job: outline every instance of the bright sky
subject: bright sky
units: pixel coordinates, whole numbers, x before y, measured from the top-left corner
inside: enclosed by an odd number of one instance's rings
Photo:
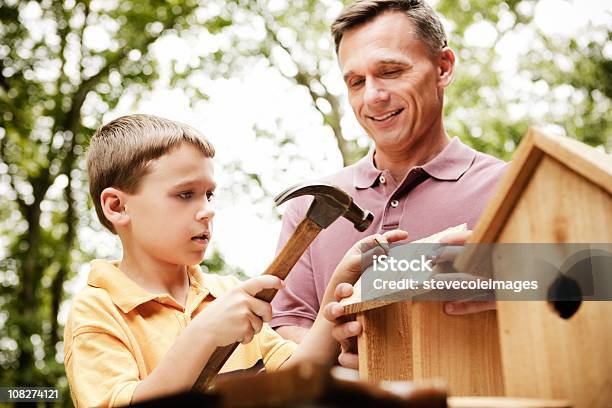
[[[189,123],[202,129],[218,149],[218,163],[226,163],[233,160],[241,160],[245,169],[256,169],[264,173],[272,171],[269,161],[270,150],[266,142],[255,138],[251,129],[253,122],[264,123],[280,118],[284,119],[283,125],[288,132],[297,135],[301,155],[312,163],[314,171],[305,166],[292,166],[290,172],[269,177],[274,183],[267,188],[275,194],[291,184],[326,174],[341,168],[341,159],[330,131],[322,127],[320,119],[308,106],[309,100],[280,76],[262,67],[255,67],[246,78],[216,81],[210,90],[210,103],[195,109],[189,109],[187,99],[180,90],[158,89],[138,107],[137,111],[157,114]],[[222,251],[229,263],[240,266],[250,275],[261,274],[273,257],[281,224],[270,216],[263,218],[255,214],[248,197],[237,197],[236,201],[220,198],[217,203],[214,244]],[[561,0],[542,0],[536,6],[535,21],[544,32],[557,35],[571,35],[589,22],[603,24],[611,21],[611,5],[605,0],[576,1],[572,3]],[[500,65],[507,67],[510,74],[519,55],[532,34],[523,29],[503,40]],[[466,41],[476,46],[490,46],[488,33],[495,29],[482,22],[466,32]],[[363,134],[352,113],[348,111],[344,125],[348,137],[359,137]],[[105,120],[131,111],[129,106],[122,106],[105,116]],[[218,170],[217,174],[222,195],[227,177]],[[270,197],[266,202],[270,209],[273,205]],[[189,46],[180,52],[189,52]],[[336,80],[341,84],[339,73]],[[180,50],[175,43],[174,50]]]
[[[253,66],[243,78],[207,82],[206,90],[211,100],[190,107],[188,98],[181,89],[172,89],[159,85],[134,108],[132,95],[126,94],[116,109],[104,115],[104,122],[125,114],[137,112],[154,114],[185,122],[201,129],[216,147],[217,176],[219,187],[216,201],[217,211],[212,245],[220,249],[228,263],[241,267],[249,276],[261,273],[273,258],[280,226],[271,209],[273,195],[292,184],[327,174],[341,168],[342,162],[330,130],[322,126],[321,119],[310,106],[310,101],[304,90],[297,88],[276,72],[263,66]],[[608,0],[542,0],[535,6],[535,20],[539,28],[548,34],[571,35],[588,23],[611,25],[611,8]],[[222,167],[236,162],[240,163],[240,170],[261,174],[271,195],[255,206],[248,195],[232,197],[228,194],[233,178],[221,171]],[[525,29],[515,31],[498,43],[499,62],[511,84],[509,90],[515,92],[521,89],[520,79],[513,76],[517,58],[532,38],[532,32]],[[299,144],[294,152],[304,159],[284,163],[288,169],[282,172],[283,162],[275,162],[271,155],[277,149],[269,139],[256,138],[252,128],[255,123],[264,128],[274,129],[279,118],[281,128],[288,134],[294,135]],[[201,38],[191,38],[199,44],[174,38],[156,44],[156,53],[160,56],[190,63],[197,48],[204,53],[203,44],[210,43]],[[120,257],[120,249],[114,237],[109,234],[83,231],[83,249],[96,249],[101,256]],[[495,28],[487,22],[474,24],[466,33],[466,41],[474,46],[489,47]],[[348,109],[342,125],[348,138],[363,138],[363,132]],[[106,31],[93,29],[85,34],[88,42],[101,44],[108,43]],[[85,272],[69,285],[76,290],[85,284]],[[27,14],[34,21],[41,17],[33,4]],[[338,89],[344,89],[338,70],[332,72]],[[501,18],[500,25],[512,24],[510,20]],[[606,54],[612,55],[612,47],[607,47]]]

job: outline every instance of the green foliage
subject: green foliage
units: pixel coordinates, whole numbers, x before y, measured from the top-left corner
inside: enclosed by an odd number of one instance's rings
[[[81,251],[81,233],[92,221],[84,172],[83,153],[89,137],[100,124],[102,114],[115,107],[125,92],[139,95],[152,88],[159,75],[159,62],[151,51],[156,41],[170,35],[177,35],[196,24],[216,30],[229,23],[213,17],[197,21],[195,13],[200,1],[123,1],[116,3],[71,0],[47,1],[24,2],[10,1],[0,3],[0,177],[3,199],[0,203],[1,222],[0,263],[0,385],[56,385],[64,388],[64,404],[70,405],[61,357],[62,328],[57,319],[66,294],[64,285],[93,254]],[[221,268],[224,260],[217,256],[216,267]]]
[[[434,6],[448,23],[450,44],[459,57],[455,82],[446,92],[446,128],[452,136],[458,136],[475,148],[508,160],[529,126],[557,125],[556,130],[595,146],[611,149],[610,113],[611,61],[603,55],[603,48],[611,44],[610,32],[601,27],[594,27],[592,31],[603,35],[589,40],[587,45],[577,45],[588,33],[578,33],[569,40],[550,38],[538,30],[533,21],[533,15],[537,2],[533,0],[512,1],[482,0],[439,0]],[[231,46],[217,51],[215,60],[206,66],[206,72],[223,77],[238,75],[262,60],[298,86],[306,89],[310,98],[309,105],[321,115],[324,125],[332,130],[345,165],[358,160],[367,150],[362,139],[347,139],[340,120],[351,113],[347,105],[344,90],[333,83],[337,76],[336,58],[329,30],[330,23],[344,5],[352,1],[333,1],[290,0],[284,3],[236,0],[227,3],[223,11],[225,18],[235,23],[219,31],[232,40]],[[532,42],[523,45],[517,71],[510,77],[502,73],[498,62],[507,36],[526,28],[533,31]],[[555,100],[552,93],[539,93],[513,85],[515,78],[527,78],[533,88],[542,78],[550,90],[562,85],[568,85],[570,94],[579,100],[570,111],[559,113],[558,105],[568,102]],[[481,48],[468,44],[465,39],[466,32],[476,24],[488,23],[494,30],[490,47]],[[292,139],[279,127],[275,136],[279,145],[285,145]],[[544,103],[546,107],[517,113],[517,107],[529,107],[537,101]],[[572,69],[561,69],[557,62],[560,58],[572,61]]]
[[[440,0],[436,9],[451,22],[450,43],[460,57],[455,81],[446,93],[446,126],[450,133],[458,136],[477,149],[508,160],[530,126],[557,125],[557,130],[591,145],[612,149],[612,121],[610,88],[612,84],[611,61],[603,56],[604,46],[612,44],[610,32],[601,27],[595,28],[590,32],[575,33],[573,38],[550,37],[540,31],[533,22],[533,12],[536,2],[526,0],[501,2],[489,0],[461,1],[459,8],[455,0]],[[505,36],[527,28],[533,31],[530,43],[523,46],[524,53],[518,64],[518,68],[511,78],[503,78],[499,65],[501,43]],[[472,47],[465,42],[465,31],[475,23],[489,22],[496,28],[497,34],[491,46],[485,49]],[[528,87],[521,89],[511,81],[521,82],[527,78]],[[524,111],[519,117],[511,111],[517,107],[523,107]],[[564,98],[557,97],[555,91],[563,91]],[[499,28],[502,16],[508,21]],[[539,109],[528,109],[539,104]],[[578,42],[587,44],[578,46]]]
[[[213,250],[211,255],[204,260],[201,265],[205,266],[209,273],[226,275],[227,274],[233,275],[237,277],[242,280],[245,280],[249,278],[242,269],[235,267],[229,266],[226,262],[224,256],[217,250]]]
[[[345,164],[356,161],[366,152],[365,138],[347,138],[341,120],[350,114],[343,86],[339,86],[335,54],[328,27],[346,1],[289,0],[283,3],[260,0],[162,1],[129,0],[117,2],[71,0],[13,1],[0,2],[0,195],[0,355],[0,385],[57,385],[67,390],[60,357],[62,330],[57,318],[66,295],[65,288],[82,264],[96,254],[80,250],[87,239],[83,231],[96,230],[84,176],[83,153],[89,139],[104,113],[115,108],[124,94],[135,96],[135,103],[164,76],[164,66],[169,66],[168,85],[182,89],[194,102],[208,99],[204,85],[193,86],[195,74],[209,79],[241,75],[260,62],[278,71],[288,82],[305,91],[305,107],[319,113],[322,125],[330,129]],[[544,35],[533,23],[535,1],[439,0],[435,6],[450,25],[450,44],[460,57],[454,84],[446,91],[446,129],[478,149],[508,160],[530,125],[555,125],[567,134],[592,145],[612,149],[612,62],[603,50],[611,48],[612,36],[607,28],[592,27],[569,38]],[[273,139],[278,149],[270,158],[288,157],[287,164],[299,159],[314,162],[318,158],[303,158],[295,147],[295,137],[285,131],[280,117],[275,129],[254,127],[256,137]],[[498,65],[503,41],[517,30],[530,29],[533,34],[528,44],[524,44],[517,70],[509,78]],[[276,192],[266,190],[267,181],[254,170],[244,171],[238,161],[223,169],[239,175],[240,185],[231,186],[233,194],[268,198]],[[185,60],[154,54],[155,44],[169,38],[197,38],[198,45]],[[495,28],[490,47],[474,47],[464,40],[472,25],[485,22]],[[216,251],[204,264],[212,273],[229,272],[245,278],[243,271],[227,266],[222,254]]]

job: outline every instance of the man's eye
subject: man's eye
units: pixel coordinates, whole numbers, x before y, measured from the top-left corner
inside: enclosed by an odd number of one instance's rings
[[[384,71],[380,74],[384,77],[397,77],[400,73],[400,71],[398,70],[387,70],[389,71]]]
[[[210,203],[214,197],[214,192],[210,191],[211,192],[207,192],[206,197],[207,195],[207,199]]]
[[[351,81],[349,84],[350,88],[358,88],[360,86],[364,83],[364,80],[362,79],[358,79]]]
[[[189,199],[193,197],[193,192],[191,191],[184,191],[186,192],[182,192],[178,195],[181,199],[185,199],[185,200]]]

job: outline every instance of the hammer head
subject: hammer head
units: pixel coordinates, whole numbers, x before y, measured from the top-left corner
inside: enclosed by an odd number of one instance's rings
[[[362,209],[358,205],[354,203],[352,197],[339,188],[330,184],[316,182],[318,183],[301,183],[290,187],[278,195],[274,200],[277,206],[291,199],[299,196],[308,195],[314,196],[314,200],[305,216],[309,218],[322,228],[326,228],[338,218],[342,216],[352,222],[355,228],[359,231],[365,231],[374,219],[373,215],[370,211]]]

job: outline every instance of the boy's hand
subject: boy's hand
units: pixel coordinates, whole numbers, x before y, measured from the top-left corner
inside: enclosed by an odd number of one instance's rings
[[[358,358],[356,352],[356,336],[360,334],[362,330],[361,324],[356,321],[348,321],[344,314],[344,307],[337,303],[353,294],[353,284],[360,278],[363,268],[373,261],[373,256],[389,252],[389,244],[408,238],[407,232],[400,230],[394,230],[379,234],[371,235],[359,241],[349,249],[336,268],[329,285],[327,291],[334,290],[333,300],[323,306],[323,314],[325,318],[334,324],[331,335],[341,344],[341,353],[338,358],[339,363],[344,367],[353,368],[358,368]],[[325,298],[331,298],[330,294],[326,293]]]
[[[272,309],[269,303],[254,297],[257,293],[265,289],[280,289],[284,288],[284,282],[276,276],[268,275],[263,275],[248,280],[239,285],[212,302],[193,321],[211,340],[214,346],[220,347],[237,342],[246,344],[253,340],[254,335],[260,332],[264,322],[270,321],[272,317]]]
[[[358,280],[362,272],[363,262],[373,262],[373,255],[380,255],[389,251],[388,244],[406,239],[408,237],[408,233],[402,230],[394,230],[383,233],[372,235],[362,239],[355,244],[349,249],[336,268],[331,281],[337,283],[346,282],[352,285]],[[368,259],[362,257],[365,253],[372,254]]]
[[[339,302],[343,299],[351,296],[353,292],[353,285],[346,283],[341,283],[336,287],[335,294],[336,302],[331,302],[325,306],[323,313],[325,318],[334,324],[332,331],[332,336],[341,346],[341,351],[337,361],[344,367],[355,369],[359,368],[359,362],[357,353],[356,336],[360,335],[362,331],[361,323],[354,321],[347,321],[344,315],[344,308]]]

